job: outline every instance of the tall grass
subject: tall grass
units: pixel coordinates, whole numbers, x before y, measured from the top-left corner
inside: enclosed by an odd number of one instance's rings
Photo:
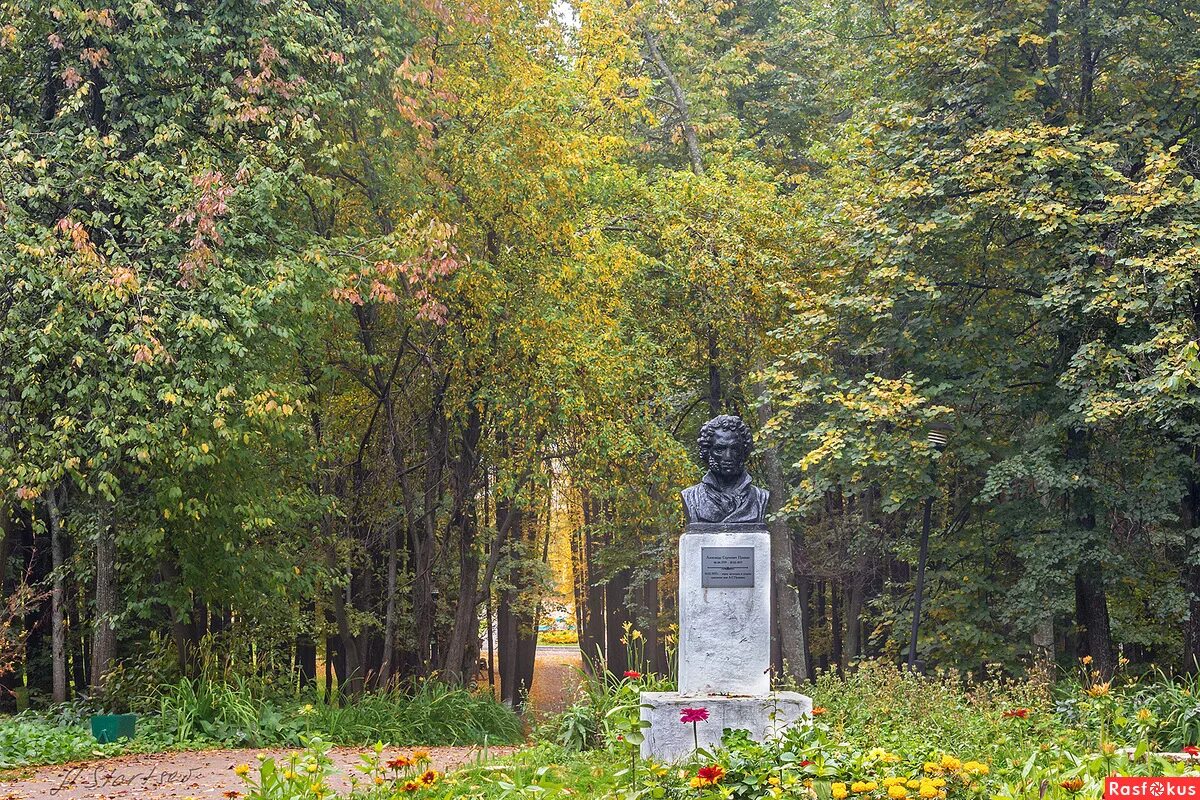
[[[450,745],[516,743],[524,738],[523,724],[514,712],[491,697],[431,682],[423,682],[407,693],[398,690],[364,695],[341,707],[318,706],[313,709],[309,725],[329,740],[339,744],[358,745],[380,741],[396,744]]]

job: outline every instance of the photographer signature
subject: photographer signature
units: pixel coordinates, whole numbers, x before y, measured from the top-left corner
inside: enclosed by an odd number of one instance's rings
[[[65,791],[77,788],[95,789],[110,787],[126,787],[147,788],[188,782],[200,771],[200,767],[193,767],[186,772],[160,769],[153,764],[144,771],[117,773],[99,765],[72,767],[65,772],[57,786],[50,788],[49,793],[53,796]]]

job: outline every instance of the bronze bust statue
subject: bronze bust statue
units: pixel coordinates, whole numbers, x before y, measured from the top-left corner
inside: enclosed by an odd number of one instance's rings
[[[739,416],[721,415],[706,422],[701,428],[698,440],[701,461],[708,466],[708,471],[700,483],[683,490],[681,494],[687,523],[764,523],[769,492],[753,485],[744,465],[752,449],[752,437],[749,428]]]

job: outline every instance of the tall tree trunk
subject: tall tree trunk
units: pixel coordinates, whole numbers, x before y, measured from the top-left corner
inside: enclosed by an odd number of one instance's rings
[[[663,55],[658,37],[647,24],[643,23],[643,36],[649,58],[667,85],[673,97],[673,104],[680,118],[680,125],[687,150],[692,171],[697,175],[704,175],[704,165],[697,134],[691,120],[688,101],[679,81]]]
[[[65,703],[67,699],[67,683],[66,634],[64,617],[65,611],[64,545],[61,512],[59,504],[59,489],[55,487],[47,490],[46,499],[51,539],[53,579],[51,608],[52,620],[52,698],[55,703]]]
[[[860,658],[863,654],[862,641],[862,628],[861,617],[865,596],[864,582],[861,574],[857,572],[850,577],[846,609],[846,656],[848,660]]]
[[[15,526],[12,519],[10,507],[0,500],[0,596],[9,597],[7,584],[8,576],[7,571],[9,558],[12,551]]]
[[[789,494],[777,450],[773,444],[760,448],[766,483],[769,491],[768,523],[771,539],[772,623],[772,640],[773,662],[777,675],[783,676],[786,668],[787,676],[798,682],[808,680],[811,676],[808,669],[806,627],[800,597],[796,589],[793,548],[800,542],[800,534],[792,535],[787,520],[778,514]],[[766,428],[773,413],[764,385],[760,383],[754,387],[759,401],[757,412],[760,428]]]
[[[306,689],[316,685],[317,669],[317,644],[313,634],[307,630],[297,634],[295,645],[295,658],[294,667],[297,672],[301,688]],[[301,609],[301,617],[305,624],[315,624],[316,605],[310,601],[304,604]]]
[[[386,687],[391,684],[396,645],[397,540],[396,529],[398,523],[389,523],[387,536],[388,546],[386,589],[385,623],[382,659],[378,679],[380,686]]]
[[[1185,551],[1180,561],[1183,565],[1183,583],[1188,603],[1187,617],[1183,625],[1184,641],[1184,669],[1193,674],[1200,672],[1200,560],[1200,472],[1200,449],[1193,445],[1190,449],[1191,462],[1183,511]]]
[[[91,686],[93,693],[102,693],[107,676],[115,661],[116,655],[116,641],[114,621],[117,612],[116,549],[115,531],[112,524],[111,502],[101,499],[98,513],[98,530],[95,553],[95,615],[93,632]]]
[[[596,538],[599,521],[599,503],[585,491],[583,503],[584,513],[583,540],[584,573],[581,578],[585,587],[585,612],[583,626],[580,630],[580,644],[586,666],[590,667],[596,659],[605,660],[605,587],[600,581],[601,576],[597,560],[599,548]]]
[[[607,583],[605,592],[606,604],[606,645],[607,667],[612,674],[619,677],[630,668],[628,661],[627,644],[621,641],[625,634],[624,625],[631,621],[626,599],[630,574],[628,569],[623,569],[616,572]]]
[[[1093,658],[1093,668],[1106,678],[1113,674],[1116,666],[1111,637],[1103,565],[1095,544],[1090,540],[1086,546],[1075,576],[1076,622],[1083,632],[1083,641],[1086,653]],[[1070,493],[1068,503],[1073,522],[1079,529],[1090,532],[1094,531],[1096,526],[1095,500],[1088,489],[1080,489]],[[1076,465],[1072,468],[1080,475],[1087,474],[1090,445],[1088,431],[1072,427],[1068,432],[1067,461]]]

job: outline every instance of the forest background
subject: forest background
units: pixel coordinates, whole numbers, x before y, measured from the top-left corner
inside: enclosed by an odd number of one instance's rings
[[[699,425],[713,413],[741,413],[757,431],[751,471],[773,495],[776,670],[799,680],[867,656],[907,658],[923,530],[929,532],[918,657],[930,667],[1020,669],[1034,661],[1090,656],[1104,674],[1121,658],[1195,671],[1200,653],[1200,5],[1190,0],[595,0],[574,5],[490,0],[0,0],[0,576],[7,689],[63,698],[102,685],[120,665],[165,655],[179,673],[194,670],[202,642],[218,642],[260,671],[315,680],[319,655],[343,693],[434,674],[454,684],[474,679],[483,617],[495,620],[502,695],[517,702],[531,678],[554,497],[567,507],[580,641],[619,674],[627,666],[667,670],[681,488],[700,476],[693,450]],[[646,636],[646,665],[625,665],[625,622]],[[948,437],[944,453],[930,445],[931,431]]]

